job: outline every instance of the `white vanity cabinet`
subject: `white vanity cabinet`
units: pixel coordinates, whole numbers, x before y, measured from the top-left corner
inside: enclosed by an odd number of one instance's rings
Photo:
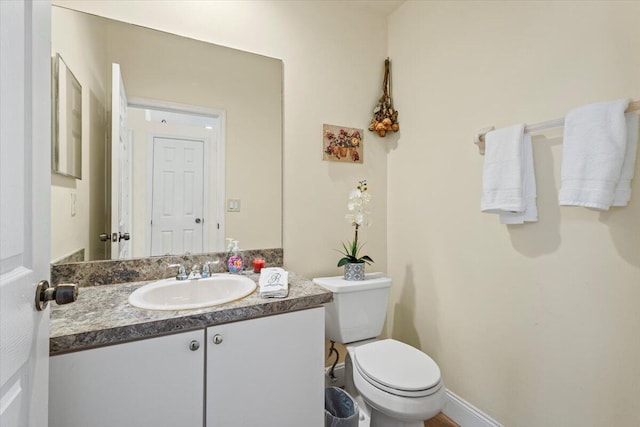
[[[320,307],[239,322],[214,326],[207,329],[206,427],[320,427],[324,425],[324,308]]]
[[[205,330],[197,330],[183,333],[82,351],[50,357],[49,427],[203,427],[203,406]]]
[[[320,427],[324,425],[324,308],[320,307],[214,326],[204,329],[70,353],[50,357],[49,427]]]

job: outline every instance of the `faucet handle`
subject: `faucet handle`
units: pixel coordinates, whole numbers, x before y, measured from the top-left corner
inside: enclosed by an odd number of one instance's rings
[[[188,278],[184,265],[180,264],[181,263],[178,263],[174,264],[169,264],[168,266],[169,268],[173,268],[178,267],[178,274],[176,277],[177,280],[185,280]]]
[[[220,259],[217,259],[213,261],[208,261],[204,263],[202,271],[202,278],[211,277],[212,273],[213,275],[212,269],[209,265],[216,265],[220,263]]]
[[[210,264],[210,262],[205,262],[203,266],[202,273],[202,278],[206,278],[211,276],[211,271],[209,266]]]
[[[201,274],[202,278],[206,278],[210,277],[210,275],[209,262],[205,262],[203,266]]]

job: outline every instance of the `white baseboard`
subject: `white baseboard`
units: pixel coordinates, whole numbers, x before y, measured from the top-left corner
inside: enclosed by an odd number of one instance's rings
[[[484,413],[449,390],[447,388],[446,393],[446,403],[442,412],[448,417],[462,427],[503,427],[503,425],[494,420]]]

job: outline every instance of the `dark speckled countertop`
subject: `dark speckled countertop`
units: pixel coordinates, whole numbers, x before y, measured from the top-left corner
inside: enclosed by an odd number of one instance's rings
[[[51,318],[50,355],[54,355],[108,345],[202,328],[215,325],[315,307],[332,300],[332,293],[314,284],[306,278],[289,273],[289,294],[287,298],[277,298],[264,299],[259,297],[257,291],[245,298],[222,305],[192,310],[170,311],[154,311],[137,308],[129,304],[128,297],[136,289],[150,282],[135,282],[122,284],[80,287],[78,299],[75,303],[61,306],[52,305]],[[247,275],[257,282],[259,275],[251,273]]]

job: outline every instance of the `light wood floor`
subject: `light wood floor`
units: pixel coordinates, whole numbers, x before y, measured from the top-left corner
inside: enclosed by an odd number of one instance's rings
[[[442,413],[440,413],[435,417],[431,419],[424,422],[424,427],[461,427],[456,423],[452,421],[452,420]]]

